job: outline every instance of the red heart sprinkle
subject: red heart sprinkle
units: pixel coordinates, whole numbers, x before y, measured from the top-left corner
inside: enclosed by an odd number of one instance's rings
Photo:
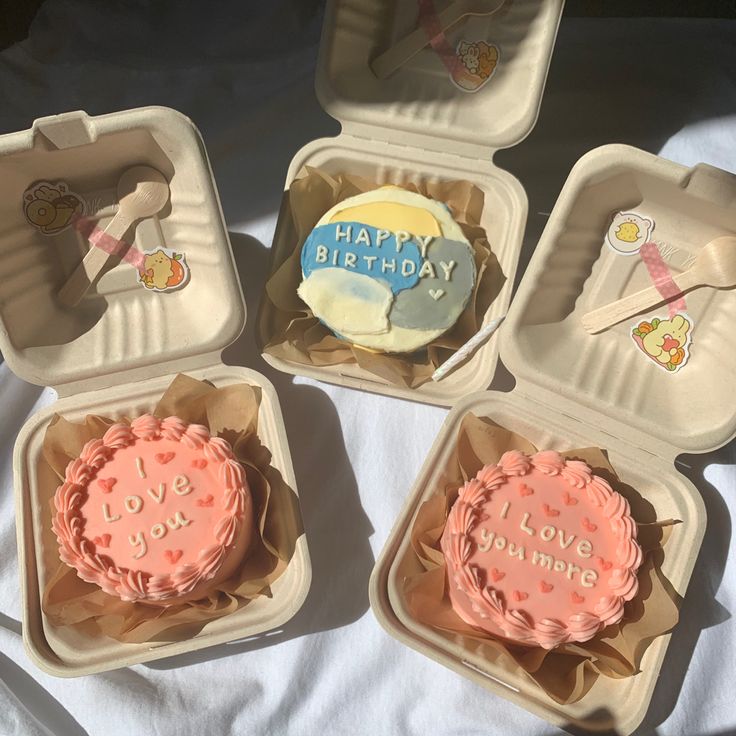
[[[166,464],[172,460],[175,456],[175,452],[167,452],[165,453],[158,453],[154,456],[156,461],[161,464]]]
[[[102,534],[104,535],[94,537],[93,541],[95,545],[104,548],[108,548],[111,540],[111,535],[108,533]]]
[[[600,568],[604,571],[611,569],[613,563],[610,561],[606,561],[601,557],[596,557],[597,561]]]
[[[571,496],[570,496],[569,492],[565,491],[563,495],[563,500],[566,506],[567,505],[577,505],[578,503],[578,499]]]
[[[546,502],[543,506],[544,513],[548,516],[552,517],[556,517],[559,516],[560,512],[561,511],[551,508]]]
[[[585,600],[585,598],[577,593],[576,591],[573,591],[570,596],[573,603],[576,604],[582,604]]]
[[[514,599],[518,602],[520,602],[527,599],[528,598],[528,594],[527,593],[516,590],[514,590],[512,594]]]
[[[553,585],[548,583],[545,581],[540,581],[539,586],[540,589],[542,593],[548,593],[552,591],[554,587]]]
[[[491,576],[494,582],[498,582],[505,577],[505,573],[500,571],[496,568],[492,568],[491,571]]]
[[[207,460],[203,458],[196,458],[191,463],[192,467],[199,469],[204,469],[207,465]]]
[[[523,483],[518,487],[519,494],[523,497],[531,495],[535,492],[527,485]]]
[[[107,494],[111,492],[113,487],[117,482],[117,478],[112,478],[103,479],[101,478],[97,480],[98,485],[103,493]]]
[[[214,503],[214,495],[208,494],[205,498],[196,500],[196,505],[200,507],[212,507]]]
[[[592,523],[587,517],[584,517],[582,521],[582,525],[587,531],[591,532],[595,532],[598,528],[596,524]]]
[[[183,553],[182,549],[172,550],[167,549],[164,553],[165,558],[172,564],[174,564],[182,557]]]

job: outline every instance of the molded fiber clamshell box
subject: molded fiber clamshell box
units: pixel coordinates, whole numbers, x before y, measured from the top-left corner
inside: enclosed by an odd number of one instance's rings
[[[467,180],[482,192],[485,199],[481,222],[506,281],[484,316],[483,325],[507,313],[525,228],[528,204],[524,188],[514,176],[492,164],[495,151],[517,144],[531,131],[537,119],[564,0],[513,0],[491,16],[466,18],[454,30],[472,40],[485,39],[499,47],[500,59],[494,75],[476,93],[463,92],[454,85],[436,53],[428,46],[388,79],[378,80],[370,68],[370,59],[416,27],[416,3],[397,3],[389,10],[384,0],[327,0],[316,78],[316,92],[324,109],[342,124],[338,137],[314,140],[297,152],[290,164],[284,187],[285,192],[271,250],[270,274],[274,273],[294,249],[296,238],[288,201],[288,189],[305,166],[316,167],[331,175],[346,174],[358,175],[382,185],[426,184],[440,181]],[[493,378],[498,358],[498,342],[494,337],[479,348],[471,358],[439,382],[428,382],[416,389],[395,386],[354,364],[311,366],[275,357],[262,350],[275,332],[276,312],[264,297],[257,320],[257,338],[265,361],[282,371],[376,393],[449,407],[471,391],[486,388]]]
[[[618,680],[600,676],[589,692],[575,704],[558,705],[527,677],[500,658],[491,662],[464,648],[456,637],[418,623],[407,607],[400,584],[413,562],[409,536],[418,508],[439,487],[445,462],[453,449],[462,418],[471,411],[529,439],[537,448],[562,450],[594,446],[604,449],[622,482],[634,488],[652,505],[658,520],[679,519],[672,528],[661,569],[679,596],[685,596],[706,527],[705,505],[695,486],[675,468],[678,454],[711,452],[736,437],[736,404],[722,399],[736,393],[736,344],[725,336],[736,315],[736,303],[730,290],[701,289],[687,294],[687,311],[694,323],[690,360],[676,374],[657,367],[631,339],[631,325],[645,314],[592,336],[582,328],[582,315],[652,283],[642,259],[619,255],[603,243],[612,211],[642,211],[656,220],[655,240],[668,244],[663,256],[674,274],[687,269],[700,248],[717,236],[736,235],[736,176],[703,163],[689,168],[626,145],[607,145],[587,153],[571,170],[536,249],[500,333],[500,357],[517,382],[512,392],[482,391],[465,396],[450,412],[433,445],[371,575],[370,602],[378,621],[396,638],[477,683],[557,725],[631,734],[646,715],[672,634],[661,635],[648,646],[636,675]]]
[[[237,338],[245,325],[246,309],[211,168],[199,133],[190,119],[168,108],[148,107],[92,117],[81,111],[36,120],[31,129],[0,136],[3,202],[0,206],[0,350],[11,369],[26,381],[55,388],[60,400],[30,418],[19,433],[14,450],[16,517],[23,610],[23,639],[30,656],[42,670],[58,676],[84,675],[174,655],[267,632],[293,617],[304,602],[311,580],[311,566],[305,536],[301,532],[286,571],[273,584],[271,597],[262,596],[234,613],[206,624],[198,635],[178,642],[130,644],[50,623],[41,607],[42,592],[58,562],[58,545],[51,531],[50,491],[39,486],[44,432],[55,412],[74,422],[91,412],[115,419],[150,412],[176,374],[185,373],[219,387],[243,382],[261,390],[258,436],[272,454],[272,464],[296,494],[296,483],[276,391],[267,379],[249,368],[223,365],[220,352]],[[185,253],[192,278],[182,290],[160,294],[147,291],[138,284],[135,269],[124,262],[108,269],[76,308],[60,307],[55,294],[91,246],[74,227],[54,236],[44,236],[25,220],[22,204],[25,188],[39,180],[68,182],[70,189],[84,198],[102,229],[116,212],[116,182],[124,169],[141,164],[158,168],[170,182],[171,201],[159,215],[139,223],[134,243],[149,250],[161,246]],[[301,530],[301,520],[282,508],[286,524]]]

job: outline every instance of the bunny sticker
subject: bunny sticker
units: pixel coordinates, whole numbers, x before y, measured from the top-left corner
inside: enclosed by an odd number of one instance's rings
[[[45,235],[54,235],[61,232],[70,226],[75,217],[82,216],[84,209],[84,200],[70,190],[67,184],[62,181],[54,183],[46,181],[41,181],[33,184],[23,193],[23,209],[26,220],[41,233]]]
[[[657,317],[641,321],[633,326],[631,334],[634,341],[643,352],[660,367],[669,372],[674,373],[681,369],[688,361],[690,354],[691,333],[693,324],[692,319],[684,313],[678,313],[668,319],[662,319]]]
[[[655,224],[653,219],[646,217],[634,212],[618,212],[613,217],[606,235],[606,244],[615,252],[622,255],[634,255],[639,252],[640,247],[649,240]]]
[[[462,90],[468,92],[475,92],[487,83],[493,75],[499,62],[499,52],[497,47],[489,44],[484,40],[472,42],[465,40],[460,40],[456,48],[457,66],[451,76],[452,81]]]

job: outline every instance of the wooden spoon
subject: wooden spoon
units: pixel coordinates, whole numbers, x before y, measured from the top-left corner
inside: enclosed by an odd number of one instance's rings
[[[106,237],[120,241],[132,227],[141,220],[152,216],[161,211],[168,201],[170,192],[167,180],[158,170],[148,166],[135,166],[125,171],[118,180],[117,191],[119,203],[118,210],[104,231]],[[58,293],[59,301],[65,306],[72,307],[77,305],[102,272],[111,256],[105,249],[92,246]]]
[[[380,79],[385,79],[411,59],[430,43],[425,29],[421,25],[417,29],[398,41],[392,46],[373,60],[371,67],[376,76]],[[444,31],[450,28],[464,18],[470,16],[486,16],[495,13],[503,4],[505,0],[455,0],[437,16],[440,27]]]
[[[704,286],[722,289],[736,286],[736,236],[721,236],[708,243],[698,252],[693,267],[672,278],[681,293]],[[656,287],[649,287],[584,315],[581,321],[584,328],[591,334],[596,334],[632,316],[648,310],[666,301]]]

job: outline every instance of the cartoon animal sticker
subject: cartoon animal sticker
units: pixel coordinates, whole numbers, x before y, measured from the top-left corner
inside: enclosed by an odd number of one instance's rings
[[[634,212],[618,212],[613,217],[606,235],[606,242],[609,247],[618,254],[631,255],[638,253],[641,246],[649,240],[655,225],[654,220]]]
[[[497,47],[489,44],[485,41],[474,41],[460,40],[456,48],[458,63],[457,68],[451,77],[456,86],[467,92],[475,92],[487,83],[493,75],[498,65],[499,59],[499,51]]]
[[[662,319],[657,317],[639,322],[633,326],[631,334],[634,341],[641,350],[661,368],[673,373],[681,369],[688,361],[691,341],[692,319],[684,313],[679,313],[668,319]]]
[[[79,196],[71,191],[66,183],[62,181],[55,182],[41,181],[33,184],[23,193],[23,209],[26,220],[40,232],[45,235],[54,235],[69,227],[75,217],[82,215],[84,211],[84,200]]]
[[[159,292],[171,291],[183,287],[188,281],[190,273],[183,253],[179,253],[163,248],[159,248],[154,251],[142,253],[143,264],[139,272],[139,282],[147,289]]]

